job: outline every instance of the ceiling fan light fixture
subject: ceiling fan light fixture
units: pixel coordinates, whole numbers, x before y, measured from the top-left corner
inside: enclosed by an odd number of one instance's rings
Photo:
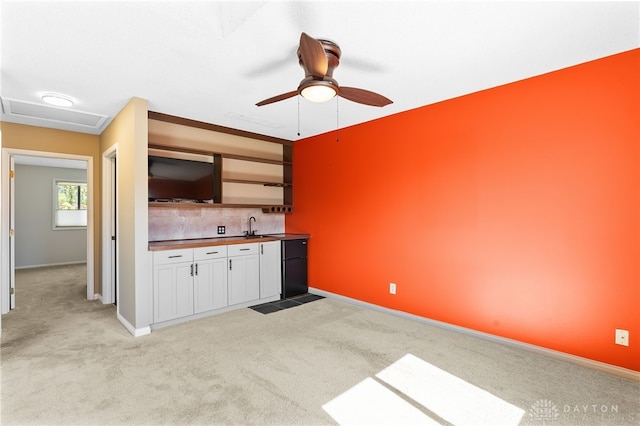
[[[300,44],[297,52],[299,63],[305,72],[305,78],[301,81],[296,90],[280,94],[256,103],[258,107],[291,98],[299,95],[310,101],[318,103],[325,102],[337,96],[341,97],[353,102],[377,107],[381,107],[393,103],[390,99],[372,91],[351,87],[339,86],[337,81],[333,77],[333,71],[339,64],[341,51],[337,44],[323,39],[315,39],[303,32],[300,38]]]
[[[310,101],[318,103],[325,102],[331,99],[337,95],[337,91],[332,85],[328,84],[324,84],[312,84],[305,87],[301,90],[300,94],[306,99]]]
[[[72,107],[75,103],[73,99],[69,96],[55,93],[44,93],[41,97],[42,101],[51,105],[63,107]]]

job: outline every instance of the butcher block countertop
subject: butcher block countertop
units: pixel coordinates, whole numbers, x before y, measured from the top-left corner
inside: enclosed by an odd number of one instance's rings
[[[152,251],[168,250],[186,248],[193,248],[210,246],[238,244],[297,239],[308,239],[310,234],[280,233],[278,234],[258,235],[250,237],[241,236],[237,236],[210,238],[195,239],[173,240],[157,241],[149,242],[148,249]]]

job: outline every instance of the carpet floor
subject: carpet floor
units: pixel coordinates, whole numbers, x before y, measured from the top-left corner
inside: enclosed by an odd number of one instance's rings
[[[455,424],[455,415],[465,410],[478,414],[478,420],[489,411],[454,389],[480,390],[492,401],[503,401],[520,413],[517,423],[524,425],[636,425],[640,423],[640,383],[515,348],[326,298],[264,315],[251,309],[242,309],[154,331],[149,335],[134,339],[116,319],[116,307],[86,300],[85,265],[16,271],[17,309],[2,317],[1,362],[1,425],[41,424],[132,425],[170,424],[269,425],[327,425],[339,423],[400,424],[404,418],[388,407],[411,407],[411,413],[439,424]],[[374,422],[339,416],[352,415],[363,408],[374,412],[384,406],[388,416]],[[395,382],[411,376],[420,393],[433,395],[424,401],[412,396],[410,388]],[[385,395],[392,395],[399,403],[388,403]]]

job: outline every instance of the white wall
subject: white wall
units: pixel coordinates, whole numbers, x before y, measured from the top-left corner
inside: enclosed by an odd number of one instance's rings
[[[81,180],[86,181],[86,170],[24,165],[16,164],[15,169],[15,247],[16,251],[15,262],[16,269],[40,266],[86,262],[87,248],[87,230],[53,230],[53,180],[58,179]]]

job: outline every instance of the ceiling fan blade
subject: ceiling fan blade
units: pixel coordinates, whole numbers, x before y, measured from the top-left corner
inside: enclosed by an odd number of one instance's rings
[[[243,76],[247,78],[256,78],[261,77],[279,72],[284,68],[293,64],[292,58],[297,58],[297,48],[294,47],[286,54],[263,63],[261,65],[254,68],[243,73]]]
[[[273,103],[287,99],[297,95],[299,93],[296,91],[293,91],[285,93],[263,100],[255,104],[258,106],[261,106]]]
[[[307,75],[321,78],[325,76],[328,70],[328,60],[324,49],[321,42],[311,37],[303,32],[300,38],[300,43],[299,52]]]
[[[339,96],[354,102],[372,106],[381,107],[393,103],[391,100],[379,94],[367,90],[350,87],[346,87],[340,86],[339,91]]]

